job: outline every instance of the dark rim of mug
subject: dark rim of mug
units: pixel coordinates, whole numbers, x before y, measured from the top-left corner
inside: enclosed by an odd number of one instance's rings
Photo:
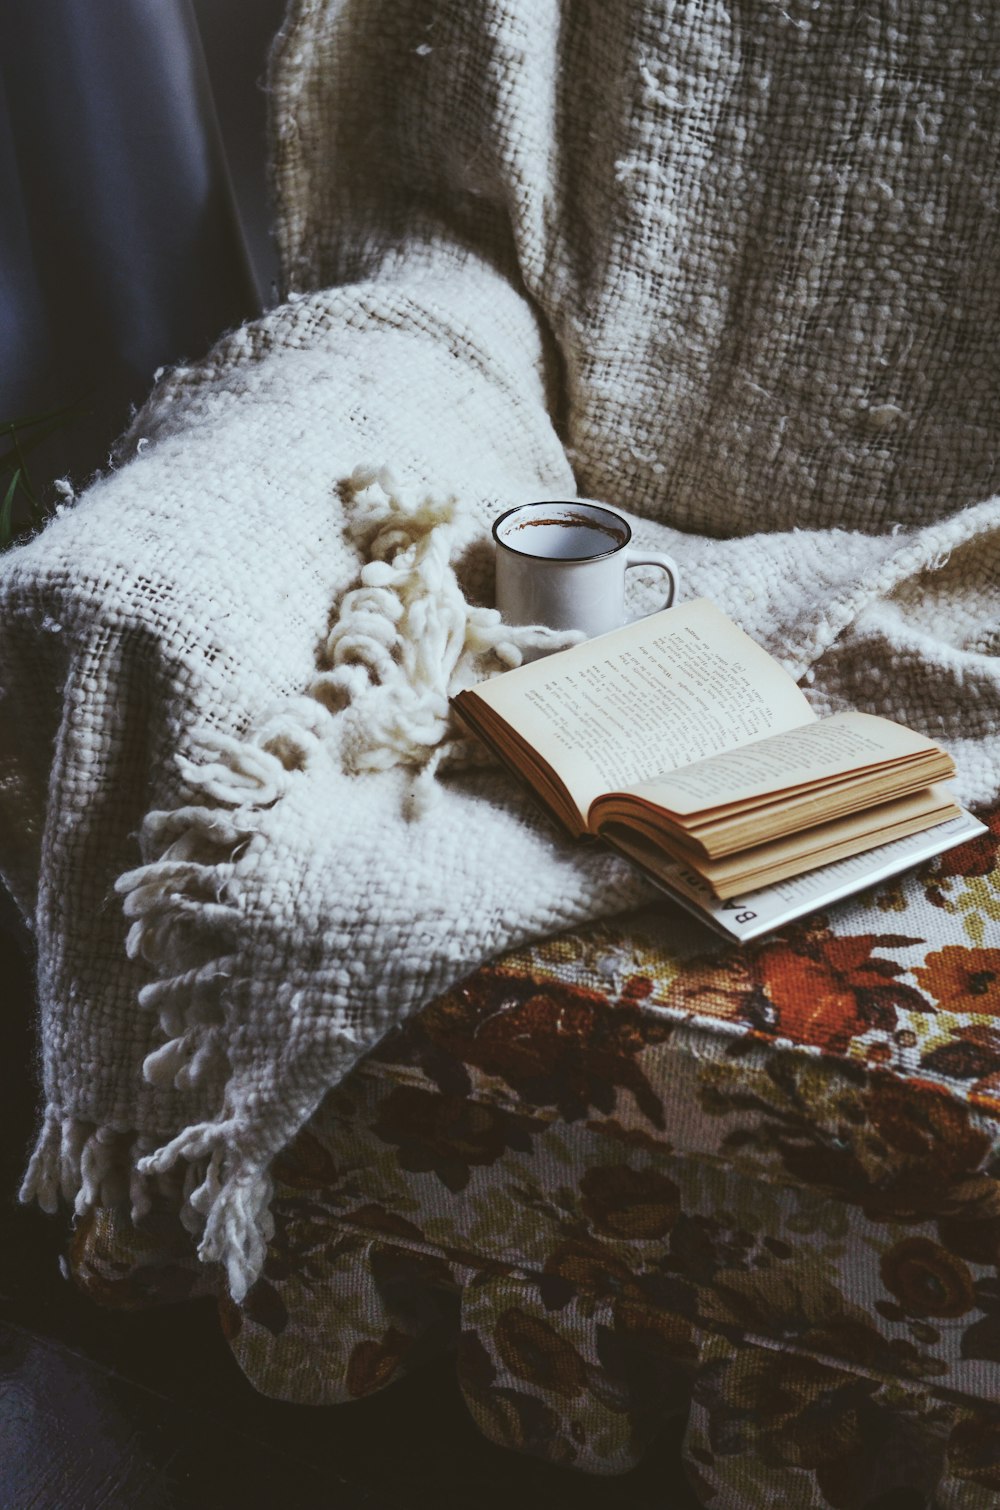
[[[605,559],[629,545],[632,538],[631,528],[626,519],[606,506],[583,500],[561,500],[551,499],[517,505],[506,511],[494,521],[492,528],[493,537],[498,546],[524,559],[543,560],[553,565],[569,565]],[[545,557],[521,550],[500,538],[499,529],[512,515],[534,508],[583,508],[592,509],[605,515],[625,530],[625,537],[623,541],[602,552],[575,557]]]

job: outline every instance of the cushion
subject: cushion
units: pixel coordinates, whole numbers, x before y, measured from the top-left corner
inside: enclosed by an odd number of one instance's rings
[[[275,1230],[264,1275],[239,1307],[227,1298],[219,1274],[197,1269],[187,1236],[157,1204],[137,1228],[122,1209],[98,1211],[75,1234],[76,1279],[101,1300],[135,1305],[215,1287],[231,1348],[254,1385],[279,1398],[326,1405],[373,1392],[442,1348],[456,1347],[459,1381],[477,1423],[493,1439],[594,1473],[629,1469],[673,1410],[687,1411],[686,1462],[697,1491],[751,1507],[781,1495],[788,1504],[867,1504],[889,1487],[938,1494],[969,1510],[1000,1489],[1000,1196],[996,1184],[1000,1058],[1000,809],[985,836],[917,872],[748,947],[725,944],[666,904],[540,942],[487,964],[392,1035],[335,1091],[276,1164]]]

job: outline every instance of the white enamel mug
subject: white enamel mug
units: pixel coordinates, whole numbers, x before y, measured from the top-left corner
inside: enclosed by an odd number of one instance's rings
[[[663,569],[669,580],[668,596],[661,607],[670,607],[678,597],[680,578],[678,565],[665,554],[632,551],[627,548],[633,534],[625,517],[593,500],[528,502],[508,510],[493,523],[496,552],[496,604],[505,622],[512,624],[542,624],[557,630],[576,629],[591,637],[621,627],[625,622],[625,573],[630,567],[651,565]]]

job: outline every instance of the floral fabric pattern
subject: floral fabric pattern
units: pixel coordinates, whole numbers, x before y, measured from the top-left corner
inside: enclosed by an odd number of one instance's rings
[[[328,1405],[373,1392],[443,1349],[451,1349],[470,1413],[492,1440],[586,1472],[618,1473],[633,1465],[672,1411],[686,1413],[686,1471],[705,1506],[752,1510],[764,1503],[842,1510],[931,1505],[978,1510],[1000,1503],[1000,819],[985,837],[908,878],[749,947],[726,946],[664,907],[543,942],[482,968],[391,1037],[337,1089],[275,1165],[275,1230],[264,1275],[240,1307],[219,1293],[220,1316],[235,1356],[258,1389],[283,1399]],[[72,1261],[78,1281],[105,1303],[144,1304],[221,1282],[195,1263],[187,1236],[158,1209],[135,1228],[118,1209],[101,1212],[77,1230]]]

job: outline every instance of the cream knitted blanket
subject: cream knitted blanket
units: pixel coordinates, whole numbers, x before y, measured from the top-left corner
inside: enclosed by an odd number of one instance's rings
[[[43,1205],[148,1201],[152,1181],[164,1182],[239,1297],[259,1271],[268,1235],[269,1164],[332,1086],[385,1031],[485,958],[526,939],[647,900],[646,886],[618,860],[562,842],[495,769],[477,763],[448,722],[447,693],[515,661],[538,636],[506,632],[490,607],[489,519],[516,500],[584,494],[635,514],[639,544],[668,549],[685,564],[687,590],[711,596],[803,680],[821,711],[849,704],[899,716],[943,741],[957,757],[961,795],[975,803],[995,796],[1000,765],[1000,505],[997,492],[998,210],[1000,11],[945,2],[891,9],[755,0],[739,7],[644,0],[555,5],[547,0],[294,0],[272,70],[273,149],[288,302],[228,338],[201,364],[165,374],[122,446],[118,465],[31,542],[0,561],[0,807],[3,873],[37,931],[46,1112],[23,1192]],[[650,582],[635,607],[657,606]]]

